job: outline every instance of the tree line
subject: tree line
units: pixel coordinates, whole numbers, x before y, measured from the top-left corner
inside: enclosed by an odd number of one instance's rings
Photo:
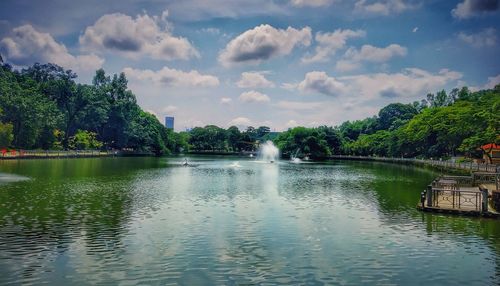
[[[318,159],[337,154],[404,157],[435,157],[452,156],[458,153],[470,156],[481,156],[480,146],[489,143],[500,143],[500,84],[493,89],[471,92],[467,87],[427,94],[425,99],[410,104],[392,103],[382,108],[376,116],[354,121],[347,121],[337,126],[321,126],[313,128],[296,127],[280,133],[272,132],[268,126],[249,127],[242,131],[234,125],[226,129],[213,125],[194,128],[188,131],[178,133],[164,127],[155,116],[142,110],[137,104],[135,95],[127,88],[127,79],[123,73],[110,76],[101,69],[97,71],[91,84],[75,83],[76,74],[53,64],[37,64],[17,72],[8,64],[0,64],[0,147],[8,147],[28,149],[116,149],[152,152],[158,155],[188,151],[234,152],[255,151],[259,142],[273,140],[285,157],[297,156],[302,157],[307,156]]]
[[[97,70],[91,84],[76,83],[77,74],[53,64],[37,64],[19,71],[6,64],[0,64],[0,148],[9,147],[27,149],[127,149],[144,152],[151,152],[158,155],[178,151],[188,145],[182,137],[162,125],[155,116],[142,110],[137,103],[135,95],[127,88],[127,80],[124,73],[108,76],[103,69]]]
[[[472,92],[466,87],[453,89],[448,95],[443,89],[435,94],[430,93],[422,101],[409,104],[393,103],[384,107],[379,111],[378,115],[361,120],[347,121],[336,127],[329,127],[323,126],[315,128],[296,127],[280,134],[274,141],[285,156],[307,156],[322,158],[337,154],[372,156],[415,157],[448,157],[460,154],[464,154],[471,157],[480,157],[489,150],[480,150],[481,146],[490,143],[500,143],[500,84],[493,89]]]

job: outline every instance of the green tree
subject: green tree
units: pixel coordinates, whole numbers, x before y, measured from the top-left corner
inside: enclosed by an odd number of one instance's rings
[[[0,146],[1,148],[5,148],[11,146],[12,142],[14,138],[13,131],[13,125],[9,123],[1,123],[0,121]]]
[[[379,129],[384,130],[396,129],[403,125],[416,115],[418,112],[416,108],[412,104],[393,103],[386,106],[379,111],[378,116],[378,123]]]

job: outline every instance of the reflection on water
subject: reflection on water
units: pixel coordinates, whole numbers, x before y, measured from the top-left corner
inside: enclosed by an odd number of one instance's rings
[[[290,162],[258,163],[252,160],[194,157],[189,159],[190,167],[182,167],[183,158],[123,158],[15,161],[0,161],[0,172],[31,178],[0,185],[0,284],[16,283],[37,284],[44,282],[54,285],[116,283],[121,282],[151,284],[208,285],[237,284],[425,284],[497,284],[499,280],[500,225],[493,220],[423,214],[415,209],[420,193],[435,174],[429,171],[403,166],[363,162],[346,162],[295,164]]]

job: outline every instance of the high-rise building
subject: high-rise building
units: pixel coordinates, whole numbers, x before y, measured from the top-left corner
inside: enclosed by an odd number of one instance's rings
[[[165,124],[166,128],[173,129],[174,129],[174,117],[166,116],[165,119]]]

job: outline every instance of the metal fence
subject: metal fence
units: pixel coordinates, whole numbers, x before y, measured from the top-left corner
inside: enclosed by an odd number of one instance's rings
[[[3,149],[0,154],[0,159],[11,159],[34,158],[59,158],[82,157],[88,157],[111,156],[118,155],[120,151],[110,150],[33,150],[13,149],[9,150]]]
[[[335,155],[330,157],[331,159],[352,160],[358,160],[377,161],[397,163],[407,163],[419,165],[425,165],[429,166],[463,170],[474,172],[500,173],[500,165],[488,164],[457,162],[437,160],[424,159],[408,158],[402,158],[380,157],[361,156],[339,155]]]

